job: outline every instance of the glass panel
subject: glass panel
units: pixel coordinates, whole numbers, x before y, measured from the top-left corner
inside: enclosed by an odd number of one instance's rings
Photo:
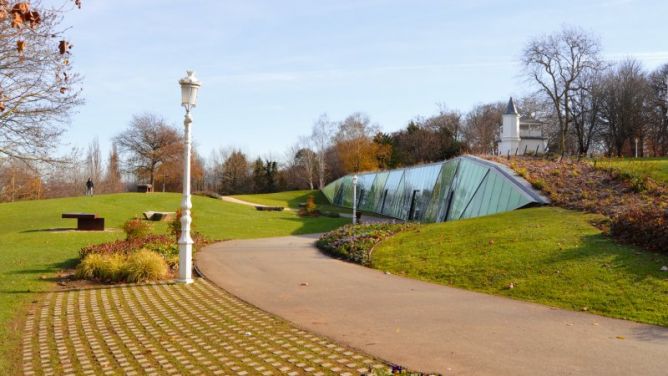
[[[469,160],[464,159],[460,163],[460,167],[454,183],[454,191],[451,206],[448,215],[448,220],[460,218],[467,205],[481,183],[489,168]]]
[[[339,181],[337,178],[337,180],[330,183],[324,187],[323,186],[322,192],[323,194],[327,199],[330,203],[333,203],[334,197],[336,193],[337,183]]]
[[[429,222],[436,222],[443,218],[447,206],[445,201],[458,166],[459,159],[455,159],[446,162],[441,165],[438,177],[424,215],[422,220]]]
[[[387,191],[384,208],[381,214],[386,215],[391,217],[400,218],[395,215],[397,202],[403,202],[403,185],[401,185],[403,180],[404,170],[395,170],[390,172],[385,186],[385,190]]]
[[[352,208],[352,176],[346,176],[342,178],[340,192],[341,190],[341,197],[340,206],[348,208]]]
[[[389,172],[380,172],[372,175],[374,178],[370,188],[369,192],[364,200],[360,206],[362,210],[373,212],[379,212],[380,203]]]
[[[478,216],[482,206],[486,198],[485,194],[491,190],[488,188],[490,181],[491,176],[488,173],[486,177],[479,187],[477,191],[472,198],[470,202],[464,212],[461,218],[469,218]]]

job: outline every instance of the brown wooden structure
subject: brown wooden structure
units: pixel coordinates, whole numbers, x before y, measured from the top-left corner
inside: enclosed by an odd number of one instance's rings
[[[62,216],[63,219],[77,219],[77,230],[82,231],[104,231],[105,227],[104,226],[105,221],[104,218],[99,218],[96,214],[84,213],[63,213]]]

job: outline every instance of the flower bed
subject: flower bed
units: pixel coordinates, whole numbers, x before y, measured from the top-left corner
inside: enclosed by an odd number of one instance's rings
[[[319,249],[330,256],[363,265],[368,266],[372,265],[371,254],[375,245],[383,240],[392,236],[399,232],[417,228],[419,225],[412,223],[404,223],[400,224],[384,224],[348,225],[322,235],[316,244]]]
[[[151,234],[152,228],[149,223],[138,219],[131,219],[124,224],[123,228],[126,233],[126,239],[93,245],[85,247],[80,250],[81,262],[77,268],[76,277],[103,282],[140,282],[163,279],[175,274],[178,268],[178,257],[179,251],[177,242],[180,231],[179,215],[169,225],[171,235],[163,234]],[[195,252],[211,242],[208,239],[195,232],[191,234],[194,241],[193,250]]]

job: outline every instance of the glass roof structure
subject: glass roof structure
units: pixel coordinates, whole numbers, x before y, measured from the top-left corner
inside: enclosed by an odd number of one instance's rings
[[[358,174],[357,193],[357,208],[362,211],[375,213],[398,219],[425,222],[440,222],[489,215],[530,206],[549,204],[549,200],[532,188],[530,184],[503,165],[468,155],[441,162],[394,170]],[[352,174],[338,179],[324,187],[322,191],[331,204],[352,209],[353,191]]]

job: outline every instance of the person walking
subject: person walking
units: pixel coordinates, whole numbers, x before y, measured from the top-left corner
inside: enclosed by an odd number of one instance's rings
[[[94,192],[94,184],[91,178],[89,178],[86,183],[86,196],[93,196]]]

